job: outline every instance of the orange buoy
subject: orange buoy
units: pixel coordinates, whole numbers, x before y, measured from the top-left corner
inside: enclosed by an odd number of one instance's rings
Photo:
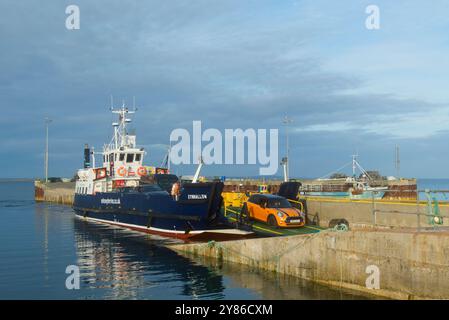
[[[118,168],[117,173],[119,176],[123,177],[125,176],[127,172],[125,167],[123,166],[122,166]]]
[[[139,176],[146,176],[147,174],[147,170],[146,168],[141,166],[141,167],[138,168],[137,172]]]

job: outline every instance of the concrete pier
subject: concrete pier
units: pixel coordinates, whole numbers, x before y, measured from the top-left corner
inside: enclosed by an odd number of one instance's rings
[[[423,201],[406,201],[362,200],[339,199],[325,198],[307,198],[308,215],[311,219],[315,218],[321,227],[327,227],[332,219],[338,219],[343,218],[347,220],[352,227],[375,227],[400,228],[422,228],[429,227],[428,206],[427,202]],[[440,214],[443,218],[443,226],[449,226],[449,203],[440,202],[439,205]]]
[[[414,231],[356,230],[346,232],[326,231],[317,234],[286,237],[268,238],[234,241],[171,245],[171,249],[185,256],[205,257],[226,263],[238,263],[262,270],[294,276],[327,285],[349,289],[387,298],[402,299],[449,299],[449,232],[444,230],[434,231],[412,232]],[[368,289],[366,283],[373,269],[379,271],[379,289]]]

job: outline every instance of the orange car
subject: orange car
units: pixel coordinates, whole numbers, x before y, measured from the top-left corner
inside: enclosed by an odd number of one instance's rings
[[[298,209],[294,208],[286,198],[280,196],[268,194],[256,194],[251,196],[246,203],[246,209],[249,218],[265,222],[271,226],[284,227],[300,227],[305,225],[305,214]]]

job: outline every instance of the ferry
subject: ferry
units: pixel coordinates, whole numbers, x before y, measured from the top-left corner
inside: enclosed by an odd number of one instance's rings
[[[182,184],[177,176],[170,173],[168,169],[145,166],[143,162],[146,152],[143,148],[139,148],[136,143],[136,135],[128,133],[127,126],[131,121],[130,116],[138,109],[130,110],[124,105],[118,109],[111,108],[112,113],[118,115],[118,122],[113,123],[113,136],[110,143],[104,146],[101,155],[102,165],[96,166],[94,150],[86,145],[84,152],[84,167],[78,170],[73,208],[77,216],[83,219],[113,225],[147,233],[182,239],[207,240],[226,240],[252,237],[253,231],[243,228],[236,228],[221,214],[223,182],[198,182],[200,165],[192,182]],[[178,188],[180,192],[172,192]]]

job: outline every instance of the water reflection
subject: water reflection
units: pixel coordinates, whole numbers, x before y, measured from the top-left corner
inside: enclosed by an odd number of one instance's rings
[[[251,269],[247,266],[236,264],[223,264],[212,259],[201,257],[194,257],[186,255],[195,261],[209,267],[220,271],[224,278],[228,280],[226,284],[227,289],[234,288],[243,288],[248,289],[254,293],[259,299],[278,300],[354,300],[375,299],[370,295],[362,295],[358,292],[325,286],[296,277]]]
[[[182,257],[162,246],[176,241],[91,223],[75,219],[75,235],[77,250],[78,264],[81,268],[84,284],[92,288],[112,288],[107,298],[127,299],[140,298],[160,298],[165,290],[175,287],[179,288],[178,297],[185,298],[196,298],[219,299],[231,298],[248,299],[280,299],[284,300],[315,299],[366,299],[371,297],[362,296],[350,291],[334,289],[294,277],[263,272],[258,272],[242,265],[228,264],[222,264],[214,260],[203,258]],[[177,298],[172,296],[165,297],[170,299]]]
[[[265,272],[255,271],[243,266],[233,265],[225,265],[222,270],[223,274],[231,279],[230,286],[236,286],[248,288],[257,292],[261,299],[278,300],[326,300],[331,299],[333,300],[372,299],[372,297],[366,296],[362,296],[357,293],[346,290],[335,289],[328,287],[292,276],[282,275]]]
[[[222,276],[209,268],[195,263],[188,259],[179,256],[170,250],[161,246],[173,240],[164,239],[89,222],[74,218],[74,229],[77,263],[80,267],[82,286],[92,289],[107,289],[106,298],[121,299],[153,298],[206,298],[219,299],[224,297],[223,292],[224,288]]]

